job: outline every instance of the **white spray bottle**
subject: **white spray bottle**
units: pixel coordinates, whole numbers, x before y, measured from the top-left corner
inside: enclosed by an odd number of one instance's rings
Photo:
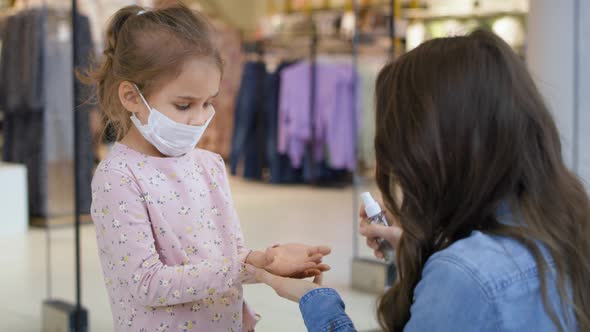
[[[368,222],[371,224],[377,224],[389,227],[389,225],[386,219],[385,215],[380,206],[373,198],[370,192],[365,192],[360,194],[365,206],[365,211],[368,217]],[[376,241],[379,246],[379,250],[383,253],[385,261],[389,263],[393,263],[395,258],[395,253],[393,248],[390,243],[386,240],[379,237]]]

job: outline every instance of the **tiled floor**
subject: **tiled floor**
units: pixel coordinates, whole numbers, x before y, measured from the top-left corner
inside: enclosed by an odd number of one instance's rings
[[[375,310],[376,296],[349,290],[353,232],[352,189],[314,189],[307,187],[279,187],[246,182],[233,179],[232,184],[235,200],[241,219],[247,245],[252,248],[263,248],[270,244],[298,241],[314,244],[325,244],[332,247],[334,253],[326,260],[334,269],[325,277],[326,285],[339,289],[347,305],[347,310],[360,331],[376,329]],[[47,297],[45,266],[45,233],[41,230],[31,230],[26,236],[0,239],[0,264],[3,268],[0,274],[0,331],[40,331],[41,302]],[[111,331],[111,318],[97,253],[93,227],[85,226],[82,231],[83,275],[83,303],[90,310],[91,332]],[[263,285],[246,286],[245,297],[263,317],[257,331],[278,331],[285,332],[305,330],[297,305],[277,297],[272,290]],[[71,301],[74,297],[73,229],[52,230],[53,286],[53,296]]]

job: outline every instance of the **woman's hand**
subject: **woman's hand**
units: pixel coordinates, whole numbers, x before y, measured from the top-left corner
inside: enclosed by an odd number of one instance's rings
[[[305,294],[313,289],[321,287],[322,279],[323,275],[321,274],[317,275],[312,282],[306,280],[286,278],[274,275],[263,269],[256,269],[255,274],[256,279],[258,282],[266,284],[275,290],[278,295],[284,298],[298,303]]]
[[[381,251],[377,242],[377,238],[381,238],[389,242],[393,248],[397,249],[399,241],[403,232],[391,215],[384,208],[382,204],[380,204],[390,227],[377,224],[370,224],[363,205],[361,205],[360,214],[360,222],[359,233],[366,238],[366,242],[369,247],[374,250],[374,254],[378,259],[383,259],[385,255]]]
[[[331,250],[329,247],[321,246],[312,246],[295,243],[280,245],[269,248],[266,252],[266,259],[269,264],[263,267],[267,271],[278,276],[296,278],[304,278],[312,276],[316,276],[331,269],[328,265],[322,263],[323,257],[330,254]]]

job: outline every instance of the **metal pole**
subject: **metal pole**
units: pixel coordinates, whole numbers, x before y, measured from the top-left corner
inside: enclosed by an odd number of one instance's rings
[[[46,279],[47,295],[47,299],[52,299],[52,269],[51,236],[50,232],[51,230],[51,223],[47,221],[45,226],[46,246]],[[46,0],[42,0],[42,14],[45,20],[47,19],[47,5]],[[47,36],[47,32],[45,27],[43,30],[43,36],[44,40]]]
[[[81,305],[81,272],[80,237],[80,203],[78,198],[80,193],[80,184],[81,184],[79,163],[80,157],[80,142],[78,138],[79,134],[79,125],[80,118],[77,110],[79,93],[76,75],[77,62],[78,58],[78,45],[77,34],[78,22],[77,18],[78,14],[77,0],[72,0],[71,8],[72,32],[72,58],[73,80],[73,98],[74,122],[74,181],[75,185],[74,189],[75,207],[75,264],[76,290],[76,305],[75,324],[77,332],[82,332],[83,330],[81,315],[82,310]]]
[[[391,0],[390,3],[390,10],[391,18],[389,22],[389,28],[390,44],[391,42],[390,49],[390,56],[392,60],[394,58],[396,49],[395,48],[395,17],[396,13],[395,6],[396,8],[395,1],[396,0]]]
[[[52,272],[51,249],[51,236],[50,232],[51,228],[51,223],[47,221],[46,226],[45,232],[46,238],[46,279],[47,295],[47,299],[52,299]]]
[[[358,173],[358,168],[355,166],[353,173],[353,252],[353,257],[359,257],[359,249],[358,236],[359,226],[358,221],[360,203],[359,200],[359,186],[361,185],[360,176]],[[353,75],[357,75],[358,71],[358,62],[359,18],[359,5],[358,0],[353,0],[354,20],[354,27],[352,43],[352,65]],[[357,83],[359,78],[357,76],[354,81],[353,87],[356,98],[360,97],[358,93]],[[355,156],[358,161],[358,135],[355,136]],[[354,124],[358,131],[358,123],[355,122]],[[357,112],[361,110],[354,107]],[[359,105],[358,100],[356,105]]]

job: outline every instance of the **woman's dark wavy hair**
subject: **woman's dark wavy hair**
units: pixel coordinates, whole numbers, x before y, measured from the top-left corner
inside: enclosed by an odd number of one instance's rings
[[[580,331],[590,331],[590,205],[588,196],[581,182],[563,163],[559,134],[554,121],[523,62],[505,42],[490,32],[477,31],[467,36],[436,39],[426,42],[385,67],[379,74],[376,91],[377,129],[375,142],[377,161],[377,181],[387,207],[399,220],[404,231],[397,253],[399,280],[382,298],[379,305],[379,321],[386,331],[401,331],[409,319],[414,289],[420,279],[425,263],[431,255],[468,236],[473,230],[514,238],[527,247],[533,255],[538,266],[546,312],[561,331],[568,330],[557,318],[557,310],[574,310]],[[547,297],[547,274],[549,267],[538,245],[542,243],[554,260],[562,308],[551,307]],[[495,211],[501,202],[507,202],[520,218],[518,225],[501,224],[495,217]],[[404,199],[396,203],[396,188],[400,188]]]

